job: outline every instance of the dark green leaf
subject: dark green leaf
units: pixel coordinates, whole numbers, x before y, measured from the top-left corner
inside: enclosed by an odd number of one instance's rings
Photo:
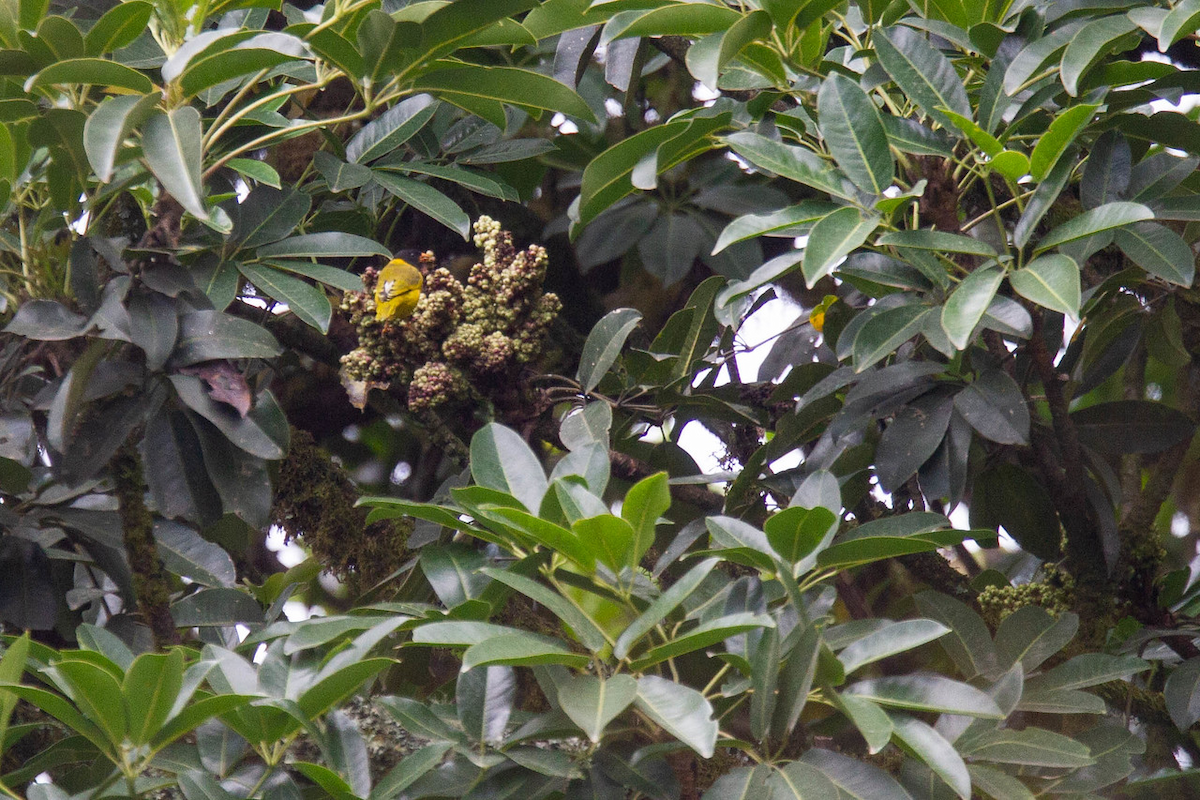
[[[1190,287],[1195,279],[1195,255],[1187,243],[1181,236],[1165,226],[1152,222],[1139,222],[1113,231],[1114,241],[1129,258],[1148,272],[1168,282],[1179,286]]]
[[[260,247],[258,251],[259,255],[264,258],[331,257],[359,257],[380,256],[391,259],[391,252],[373,240],[354,234],[337,231],[324,232],[298,235]]]
[[[943,307],[941,317],[942,327],[952,344],[960,350],[965,348],[970,341],[973,333],[992,301],[1004,277],[1004,269],[994,265],[979,268],[963,279]]]
[[[209,360],[251,358],[271,358],[280,354],[281,350],[277,342],[269,332],[254,323],[216,311],[196,311],[179,316],[179,337],[172,361],[181,367]]]
[[[950,125],[950,119],[939,111],[944,108],[970,118],[972,113],[962,79],[948,59],[930,44],[921,32],[905,26],[895,26],[878,32],[873,41],[880,62],[905,95],[918,104],[925,113],[945,126]]]
[[[888,492],[897,491],[936,450],[945,435],[953,408],[952,398],[934,394],[922,396],[900,410],[881,437],[876,453],[876,470],[881,487]]]
[[[1028,444],[1030,416],[1024,396],[1013,379],[1001,369],[992,369],[981,372],[977,378],[955,397],[955,407],[965,420],[987,439],[1003,444],[1021,445]]]
[[[1123,400],[1096,404],[1073,412],[1071,416],[1081,442],[1099,451],[1107,453],[1152,453],[1164,450],[1191,437],[1196,425],[1183,413],[1161,403],[1147,400]]]
[[[252,263],[239,263],[238,268],[247,279],[263,294],[279,302],[285,303],[291,311],[307,324],[327,334],[332,316],[332,307],[324,290],[278,270]]]
[[[459,719],[464,728],[473,739],[480,742],[496,742],[502,739],[516,699],[517,682],[513,668],[504,666],[495,666],[474,669],[459,675],[456,688],[457,707]]]
[[[390,193],[418,211],[436,220],[460,235],[465,241],[470,235],[470,220],[466,213],[451,199],[427,184],[381,171],[374,172],[374,180]]]
[[[857,83],[834,71],[822,84],[817,99],[821,134],[838,164],[851,180],[864,192],[879,195],[893,183],[895,167],[878,110],[870,98]]]
[[[1078,319],[1081,300],[1081,287],[1080,270],[1073,258],[1059,254],[1046,254],[1034,259],[1023,268],[1009,275],[1009,282],[1016,292],[1027,299],[1045,308],[1062,313],[1074,320]]]
[[[807,285],[811,288],[819,280],[833,271],[841,260],[864,243],[881,221],[876,215],[863,216],[856,208],[845,207],[832,212],[814,224],[805,247],[802,268]]]

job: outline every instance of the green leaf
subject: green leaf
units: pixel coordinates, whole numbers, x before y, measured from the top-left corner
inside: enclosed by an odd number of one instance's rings
[[[220,587],[201,590],[172,604],[171,613],[177,627],[223,627],[241,624],[254,624],[263,622],[263,610],[249,594],[237,589]]]
[[[418,211],[438,221],[459,235],[465,240],[469,238],[471,224],[470,219],[464,211],[447,196],[425,183],[391,174],[377,169],[373,174],[373,179],[388,192]]]
[[[997,256],[995,249],[988,243],[972,237],[943,231],[923,229],[919,230],[904,230],[885,233],[876,239],[877,245],[887,245],[939,252],[954,252],[993,258]]]
[[[1157,35],[1159,51],[1165,53],[1168,48],[1184,36],[1196,30],[1200,21],[1200,0],[1182,0],[1173,6],[1161,22]]]
[[[154,88],[153,82],[141,72],[114,61],[97,58],[77,58],[58,62],[49,66],[32,76],[26,83],[26,92],[39,87],[57,85],[94,85],[127,90],[139,94],[150,94]]]
[[[174,703],[183,686],[184,660],[182,650],[176,649],[168,653],[144,653],[137,657],[125,676],[122,689],[129,716],[129,733],[132,743],[136,745],[148,743],[160,730],[170,716]]]
[[[795,506],[783,510],[771,516],[764,525],[764,531],[771,546],[788,565],[796,565],[813,553],[831,531],[836,530],[837,518],[829,509],[820,507],[811,509]]]
[[[1016,464],[1000,464],[980,474],[975,480],[970,518],[972,527],[996,529],[1001,526],[1028,552],[1044,560],[1055,560],[1060,557],[1061,533],[1060,524],[1053,504],[1044,487],[1036,478]]]
[[[1193,435],[1196,425],[1183,413],[1164,404],[1148,400],[1122,400],[1095,404],[1072,412],[1071,416],[1081,443],[1104,453],[1156,453],[1187,440]]]
[[[974,144],[988,156],[994,158],[1000,155],[1003,150],[1003,144],[970,118],[944,108],[941,108],[941,112],[952,124],[956,128],[968,136]]]
[[[738,612],[705,622],[665,643],[652,648],[643,655],[630,663],[630,669],[641,672],[656,664],[675,657],[720,643],[733,636],[753,630],[774,627],[774,621],[767,615],[744,612]]]
[[[1006,668],[1019,661],[1026,672],[1032,671],[1064,647],[1074,638],[1079,626],[1079,616],[1069,612],[1053,616],[1039,606],[1022,606],[1002,621],[996,636],[996,648],[1002,658],[999,666]]]
[[[464,652],[462,659],[463,672],[482,666],[498,665],[519,666],[530,666],[548,664],[560,664],[584,669],[591,661],[591,656],[573,651],[553,639],[522,631],[518,631],[487,639],[471,646]]]
[[[971,786],[970,777],[965,764],[953,745],[931,727],[921,721],[903,714],[894,714],[892,718],[896,738],[909,750],[915,754],[923,761],[963,800],[968,800],[971,795]]]
[[[1018,779],[1000,770],[977,764],[970,764],[968,769],[973,785],[990,797],[1005,800],[1035,800],[1035,795]]]
[[[811,288],[823,277],[831,273],[844,257],[862,245],[879,224],[880,218],[875,215],[864,216],[855,208],[845,207],[837,210],[815,223],[811,231],[805,248],[802,269],[807,286]]]
[[[635,532],[629,522],[610,513],[599,516],[577,520],[572,523],[572,529],[580,541],[592,551],[598,561],[618,573],[625,566],[630,566],[636,563],[633,557]]]
[[[1114,241],[1129,258],[1148,272],[1168,282],[1185,288],[1191,286],[1195,277],[1195,255],[1185,240],[1178,234],[1165,226],[1152,222],[1138,222],[1114,231]]]
[[[577,93],[552,78],[532,71],[510,67],[457,66],[451,69],[443,69],[425,73],[416,78],[411,90],[427,92],[453,102],[460,100],[470,101],[479,99],[506,103],[525,108],[552,111],[594,123],[595,118],[589,106]]]
[[[835,210],[837,206],[819,201],[806,200],[778,211],[760,214],[747,214],[736,218],[725,227],[718,238],[711,253],[716,254],[733,244],[762,235],[795,236],[806,232],[813,223]]]
[[[1074,657],[1047,672],[1028,680],[1025,685],[1031,691],[1079,689],[1100,685],[1109,681],[1127,678],[1132,675],[1150,669],[1150,663],[1134,656],[1117,656],[1100,653],[1085,653]]]
[[[313,279],[341,291],[363,291],[363,285],[361,276],[344,270],[308,261],[276,259],[263,262],[274,268]]]
[[[1088,237],[1094,234],[1154,218],[1153,211],[1143,204],[1128,202],[1111,202],[1083,213],[1057,226],[1047,233],[1038,243],[1036,251],[1040,253],[1050,248]]]
[[[1046,179],[1041,182],[1028,202],[1013,231],[1013,244],[1019,248],[1024,248],[1047,212],[1056,202],[1074,171],[1074,155],[1069,158],[1061,158]]]
[[[217,311],[204,310],[187,313],[179,317],[180,329],[173,362],[181,367],[209,360],[255,358],[272,358],[280,354],[282,350],[272,334],[254,323]]]
[[[540,508],[541,501],[548,487],[547,481],[540,462],[521,436],[507,427],[491,422],[476,433],[472,438],[470,449],[472,477],[478,485],[509,493],[524,505],[527,510],[535,511]]]
[[[194,529],[174,521],[163,520],[155,524],[154,533],[158,552],[168,570],[203,586],[234,586],[236,582],[236,570],[232,559],[222,547],[204,538]]]
[[[146,121],[142,130],[142,147],[144,156],[151,171],[169,193],[189,212],[200,219],[208,219],[201,177],[202,140],[200,113],[192,106],[184,106],[167,113],[154,114]]]
[[[942,328],[956,348],[960,350],[964,349],[970,341],[972,334],[986,311],[1004,278],[1004,270],[998,266],[993,265],[976,269],[962,281],[943,306],[941,317]]]
[[[842,693],[868,698],[883,706],[911,710],[953,714],[990,719],[1002,719],[1004,715],[991,697],[971,685],[934,675],[907,675],[885,677],[860,681],[847,689]]]
[[[686,64],[694,77],[711,90],[715,90],[720,76],[727,66],[752,43],[769,36],[772,26],[770,15],[766,11],[758,10],[740,17],[721,32],[692,45],[686,55]],[[691,9],[694,15],[698,9]]]
[[[380,163],[380,169],[394,169],[407,174],[427,175],[458,184],[479,193],[499,199],[518,201],[519,197],[513,188],[480,172],[466,169],[460,166],[448,166],[408,161],[392,164],[390,158]]]
[[[502,739],[516,699],[517,684],[514,670],[509,667],[495,666],[476,669],[459,675],[456,686],[456,694],[458,717],[467,733],[476,741],[496,743]]]
[[[814,624],[808,624],[800,633],[794,644],[787,653],[787,661],[778,677],[777,700],[770,722],[770,737],[778,741],[784,740],[792,734],[807,703],[823,648],[821,630]]]
[[[256,182],[277,189],[281,189],[281,179],[277,171],[270,165],[263,161],[246,158],[234,158],[226,162],[226,166],[235,171],[239,174]]]
[[[108,671],[90,662],[64,658],[56,663],[48,672],[67,689],[82,713],[101,727],[114,745],[122,741],[128,733],[128,718],[119,683]]]
[[[1132,154],[1129,142],[1118,130],[1110,129],[1102,134],[1090,149],[1080,184],[1080,198],[1084,208],[1093,208],[1119,198],[1129,186],[1132,166]]]
[[[232,211],[235,224],[230,238],[239,244],[241,249],[257,248],[283,239],[300,225],[311,209],[311,198],[307,193],[292,189],[281,191],[269,187],[259,186],[252,190],[244,202],[238,204]],[[357,288],[361,289],[361,281]]]
[[[156,370],[161,369],[175,348],[179,329],[177,310],[174,300],[156,292],[154,293],[138,293],[128,297],[127,306],[131,323],[131,336],[133,343],[142,349],[146,356],[147,369]]]
[[[256,421],[253,415],[242,416],[230,405],[214,400],[208,393],[200,378],[188,375],[172,374],[170,379],[180,400],[189,408],[214,425],[233,444],[246,452],[263,459],[273,460],[282,459],[286,451],[286,442],[282,443]]]
[[[238,270],[265,295],[284,304],[304,322],[324,333],[328,333],[330,321],[332,317],[332,307],[324,291],[306,282],[275,269],[258,264],[248,263],[238,263]]]
[[[437,766],[452,746],[450,742],[437,742],[427,745],[407,755],[381,779],[376,783],[368,796],[369,800],[388,800],[399,796],[410,786]]]
[[[890,717],[880,706],[870,700],[861,697],[830,692],[832,702],[854,725],[863,737],[868,747],[868,751],[873,754],[881,751],[891,740],[894,728]]]
[[[987,439],[1001,444],[1022,445],[1028,444],[1029,438],[1030,415],[1025,398],[1016,382],[1001,369],[989,369],[984,371],[961,392],[955,396],[955,408],[969,424]]]
[[[1039,138],[1030,157],[1030,173],[1034,180],[1039,182],[1044,180],[1070,145],[1092,118],[1100,104],[1084,104],[1069,108],[1057,117]]]
[[[854,199],[855,189],[842,172],[831,168],[829,163],[810,150],[805,148],[781,143],[750,131],[743,131],[724,137],[722,141],[753,165],[774,174],[847,200]]]
[[[916,595],[915,599],[918,610],[925,616],[937,620],[950,627],[951,633],[939,639],[939,644],[948,654],[964,677],[970,679],[980,675],[990,675],[998,670],[996,652],[991,635],[979,614],[960,601],[935,591],[925,591]]]
[[[841,795],[835,784],[818,769],[802,761],[794,761],[781,768],[777,768],[768,781],[772,800],[839,800]]]
[[[557,616],[570,630],[578,640],[582,644],[594,653],[603,649],[607,642],[604,632],[587,614],[583,609],[559,593],[530,578],[513,571],[483,568],[482,573],[520,592],[546,608]]]
[[[989,169],[999,173],[1010,181],[1018,181],[1030,172],[1030,160],[1024,153],[1018,151],[1004,150],[991,159],[987,165]]]
[[[129,0],[110,7],[89,30],[84,38],[85,50],[88,56],[99,56],[122,48],[131,44],[146,31],[153,9],[152,4],[141,0]]]
[[[830,750],[814,747],[804,753],[800,761],[818,769],[837,786],[845,800],[911,800],[910,796],[889,773],[873,765]]]
[[[877,474],[880,485],[885,491],[896,491],[936,452],[948,430],[953,407],[951,399],[936,392],[921,396],[902,408],[880,438],[875,457]]]
[[[617,674],[606,679],[585,675],[570,678],[556,683],[558,702],[563,711],[588,737],[594,743],[599,743],[608,724],[633,703],[638,693],[638,683],[632,676]]]
[[[536,7],[538,0],[458,0],[438,8],[421,22],[421,44],[422,52],[418,63],[427,63],[453,52],[476,35],[504,19]]]
[[[951,121],[940,109],[947,109],[969,119],[973,114],[962,80],[951,62],[939,51],[932,46],[921,32],[905,26],[897,26],[878,31],[872,39],[879,61],[904,94],[919,105],[925,113],[945,126],[952,125]]]
[[[9,642],[0,661],[0,685],[19,683],[25,668],[30,647],[30,635],[28,631],[24,635]],[[5,740],[11,716],[19,697],[0,691],[0,750]]]
[[[1045,308],[1062,313],[1072,320],[1078,320],[1081,300],[1081,279],[1079,267],[1072,258],[1059,254],[1047,254],[1035,258],[1023,268],[1009,275],[1010,286],[1021,296]]]
[[[1175,667],[1168,676],[1163,691],[1163,697],[1169,715],[1180,731],[1188,731],[1200,718],[1200,657],[1193,657]]]
[[[584,392],[591,392],[615,362],[621,351],[627,338],[642,318],[642,314],[633,308],[620,308],[606,314],[590,331],[584,344],[576,377]]]
[[[559,553],[572,560],[588,574],[595,570],[595,551],[590,543],[585,543],[574,532],[516,508],[491,507],[483,511],[489,519],[496,519],[511,526],[534,542],[552,551]]]
[[[630,488],[626,494],[621,510],[622,517],[632,526],[635,536],[630,566],[636,566],[654,543],[657,519],[670,508],[671,502],[667,472],[658,472],[643,479]]]
[[[647,607],[645,611],[632,621],[618,639],[613,649],[614,658],[625,660],[633,647],[650,631],[665,620],[667,616],[698,588],[703,581],[719,562],[717,558],[709,558],[694,567],[682,576]]]
[[[880,196],[894,181],[895,166],[878,110],[870,98],[857,83],[834,71],[822,83],[817,100],[820,130],[827,146],[841,168],[856,185],[865,192]]]
[[[366,125],[354,135],[346,145],[346,157],[349,162],[357,164],[366,164],[397,149],[415,135],[432,117],[439,105],[428,95],[416,95],[400,102]]]
[[[1137,29],[1137,25],[1127,16],[1121,13],[1089,21],[1068,43],[1062,57],[1060,71],[1063,85],[1072,97],[1080,95],[1079,82],[1089,69],[1124,37]]]
[[[1040,728],[1028,727],[1021,730],[993,730],[971,735],[958,743],[960,753],[971,758],[993,762],[1051,768],[1073,769],[1093,764],[1096,760],[1090,756],[1088,747],[1069,737]]]
[[[758,798],[769,797],[772,791],[767,782],[773,773],[773,768],[764,764],[751,767],[738,767],[721,775],[705,793],[702,800],[757,800]]]
[[[695,36],[726,31],[742,17],[735,10],[720,6],[713,6],[706,4],[689,4],[685,5],[668,5],[647,10],[620,11],[609,20],[602,31],[601,43],[607,43],[622,38],[671,35]]]
[[[175,83],[186,97],[193,97],[230,80],[273,68],[302,59],[307,60],[312,58],[311,50],[304,41],[290,34],[275,32],[266,32],[253,35],[226,49],[213,49],[204,51],[199,57],[188,62]]]
[[[933,310],[921,304],[909,304],[883,310],[870,317],[853,338],[852,355],[856,372],[862,372],[889,355],[900,345],[914,336],[923,328],[926,318]]]
[[[264,258],[333,257],[358,257],[381,256],[390,259],[392,255],[390,251],[371,239],[350,233],[335,231],[298,235],[260,247],[258,251],[259,256]]]
[[[1062,26],[1025,46],[1010,63],[1005,73],[1003,87],[1006,95],[1015,96],[1038,73],[1068,45],[1084,25],[1083,20],[1076,20]]]
[[[634,702],[639,710],[677,739],[693,749],[703,758],[711,758],[714,753],[718,730],[711,705],[698,691],[666,679],[651,675],[637,678],[637,696]]]
[[[863,666],[911,649],[940,638],[950,631],[948,627],[936,621],[925,619],[918,619],[889,623],[846,647],[839,655],[847,675]]]

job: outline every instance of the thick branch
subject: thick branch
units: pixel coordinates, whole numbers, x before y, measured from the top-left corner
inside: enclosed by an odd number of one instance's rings
[[[1043,387],[1052,418],[1053,429],[1060,459],[1056,461],[1049,447],[1043,443],[1035,448],[1045,479],[1049,482],[1053,501],[1066,533],[1068,558],[1072,573],[1086,584],[1098,587],[1106,581],[1107,571],[1093,511],[1087,499],[1082,452],[1075,426],[1069,415],[1068,399],[1064,391],[1065,376],[1057,371],[1042,334],[1041,314],[1034,314],[1035,326],[1027,348]]]
[[[167,575],[157,551],[153,531],[153,518],[144,501],[145,487],[140,457],[132,445],[126,444],[112,461],[114,484],[123,531],[124,543],[132,574],[132,582],[139,610],[151,630],[156,649],[161,650],[168,646],[181,642],[169,609],[170,599],[170,588]]]

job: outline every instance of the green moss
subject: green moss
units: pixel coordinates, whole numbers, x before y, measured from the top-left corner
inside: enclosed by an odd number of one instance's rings
[[[327,570],[357,591],[369,588],[397,570],[405,560],[407,539],[413,524],[411,519],[381,521],[366,525],[366,510],[354,506],[359,495],[352,482],[324,451],[316,446],[309,433],[293,429],[288,457],[281,463],[272,512],[273,522],[281,527],[289,540],[296,538],[312,551],[313,555]]]

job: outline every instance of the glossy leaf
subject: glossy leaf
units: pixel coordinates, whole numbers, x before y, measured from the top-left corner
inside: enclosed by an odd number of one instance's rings
[[[613,656],[619,659],[625,659],[635,644],[652,629],[664,621],[667,616],[695,591],[718,563],[718,559],[710,558],[693,567],[649,605],[626,629],[619,637],[613,649]]]
[[[593,743],[599,743],[607,725],[632,704],[638,693],[638,682],[630,676],[618,674],[605,679],[582,675],[557,683],[557,699],[563,711],[588,737]]]
[[[265,295],[284,304],[303,321],[323,333],[327,333],[332,315],[332,307],[325,292],[321,289],[281,271],[257,264],[242,263],[238,265],[239,271]]]
[[[941,317],[942,327],[952,344],[960,350],[965,348],[970,341],[972,334],[990,305],[1004,277],[1004,271],[995,265],[977,269],[963,279],[943,307]]]
[[[845,207],[831,213],[814,224],[804,251],[802,269],[807,285],[811,288],[818,280],[832,272],[845,257],[864,243],[879,224],[879,218],[873,215],[864,216],[855,208]]]
[[[172,196],[191,213],[198,218],[207,219],[208,215],[204,201],[204,192],[201,180],[201,121],[199,112],[189,106],[184,106],[167,113],[154,114],[146,121],[142,129],[142,148],[149,168]]]
[[[1043,135],[1039,139],[1030,157],[1030,174],[1036,182],[1044,179],[1073,142],[1082,129],[1087,125],[1098,108],[1100,104],[1085,104],[1070,107],[1054,120]]]
[[[950,631],[948,627],[932,620],[917,619],[891,623],[849,645],[839,655],[847,674],[863,666],[938,639]]]
[[[905,95],[917,103],[926,114],[945,126],[953,124],[940,110],[947,109],[967,118],[973,116],[962,80],[949,60],[929,43],[923,34],[909,27],[898,26],[880,31],[873,39],[880,62]]]
[[[1081,300],[1081,281],[1080,270],[1073,258],[1059,254],[1047,254],[1035,258],[1023,268],[1009,275],[1009,282],[1018,294],[1041,306],[1064,314],[1073,320],[1078,320]]]
[[[710,758],[714,752],[718,731],[717,723],[713,718],[713,709],[707,700],[696,690],[657,676],[650,675],[637,678],[637,695],[634,701],[638,709],[676,738],[693,749],[703,758]]]
[[[873,102],[856,82],[834,72],[822,84],[817,100],[821,134],[838,164],[852,181],[865,192],[879,195],[893,183],[895,167],[879,113]]]
[[[510,493],[528,509],[535,510],[539,508],[548,485],[540,463],[530,448],[520,436],[509,428],[493,423],[486,426],[474,435],[471,442],[471,473],[478,485]]]
[[[1037,243],[1037,252],[1042,252],[1048,249],[1099,233],[1153,218],[1153,211],[1141,203],[1121,202],[1111,202],[1097,208],[1087,211],[1052,229]]]
[[[1129,258],[1148,272],[1172,284],[1190,288],[1195,278],[1195,254],[1181,236],[1165,226],[1152,222],[1139,222],[1113,231],[1114,241]]]
[[[1080,94],[1079,82],[1091,67],[1095,63],[1123,37],[1136,30],[1136,24],[1125,15],[1118,14],[1093,20],[1086,24],[1069,42],[1063,54],[1060,69],[1063,84],[1069,94],[1076,97]]]
[[[593,327],[584,344],[576,377],[584,391],[592,391],[616,361],[629,335],[641,320],[643,315],[638,311],[630,308],[622,308],[609,312]]]

